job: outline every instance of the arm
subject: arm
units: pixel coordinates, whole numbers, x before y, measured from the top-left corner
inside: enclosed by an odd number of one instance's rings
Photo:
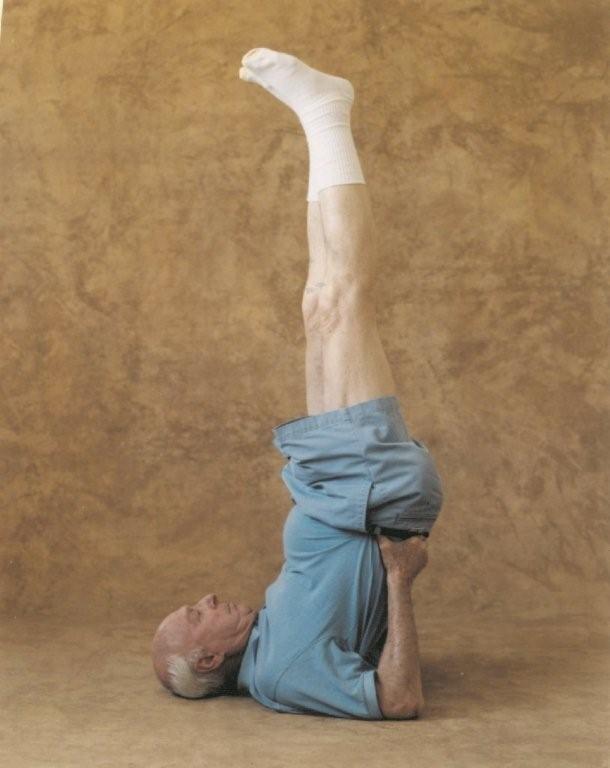
[[[412,600],[412,584],[415,577],[427,562],[426,543],[421,539],[410,539],[395,544],[385,537],[378,537],[387,573],[388,599],[388,632],[377,670],[377,690],[380,709],[385,717],[404,719],[418,716],[424,707],[418,643]]]
[[[421,680],[418,643],[412,600],[411,583],[401,580],[391,573],[388,577],[388,632],[377,670],[377,689],[380,707],[384,716],[404,718],[415,716],[419,714],[424,704]]]

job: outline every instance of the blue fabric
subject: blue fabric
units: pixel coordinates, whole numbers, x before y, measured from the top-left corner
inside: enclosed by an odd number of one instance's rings
[[[430,531],[441,509],[443,498],[440,478],[427,447],[410,437],[396,397],[389,396],[285,422],[273,429],[273,444],[287,460],[280,474],[294,504],[284,524],[283,545],[285,561],[275,581],[266,590],[264,603],[252,628],[238,676],[238,689],[248,692],[263,705],[280,712],[325,714],[338,717],[382,719],[375,688],[375,671],[387,632],[387,594],[384,569],[377,543],[371,533],[377,525],[405,531]]]

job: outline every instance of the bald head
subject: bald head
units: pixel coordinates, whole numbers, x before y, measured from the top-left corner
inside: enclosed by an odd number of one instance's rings
[[[155,672],[161,683],[173,693],[176,689],[176,674],[186,678],[187,672],[200,677],[209,675],[212,682],[221,680],[229,671],[237,667],[256,619],[257,611],[242,603],[220,602],[214,593],[210,593],[192,605],[183,605],[165,617],[156,630],[152,643],[152,659]]]

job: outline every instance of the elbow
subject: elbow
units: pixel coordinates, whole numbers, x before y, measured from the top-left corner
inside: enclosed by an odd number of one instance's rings
[[[408,712],[407,719],[415,719],[421,717],[422,714],[425,707],[425,702],[422,696],[414,705],[412,705]]]
[[[412,700],[396,705],[392,705],[382,708],[382,711],[385,718],[390,719],[398,719],[402,720],[415,719],[421,716],[425,705],[424,699],[422,698],[418,700]]]

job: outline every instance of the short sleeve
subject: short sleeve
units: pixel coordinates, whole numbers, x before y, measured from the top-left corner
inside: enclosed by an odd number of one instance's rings
[[[375,667],[368,663],[357,653],[348,649],[344,641],[328,637],[320,640],[299,656],[290,665],[281,676],[276,687],[274,698],[279,704],[290,707],[292,711],[320,713],[343,718],[383,719],[378,702],[375,681]]]

